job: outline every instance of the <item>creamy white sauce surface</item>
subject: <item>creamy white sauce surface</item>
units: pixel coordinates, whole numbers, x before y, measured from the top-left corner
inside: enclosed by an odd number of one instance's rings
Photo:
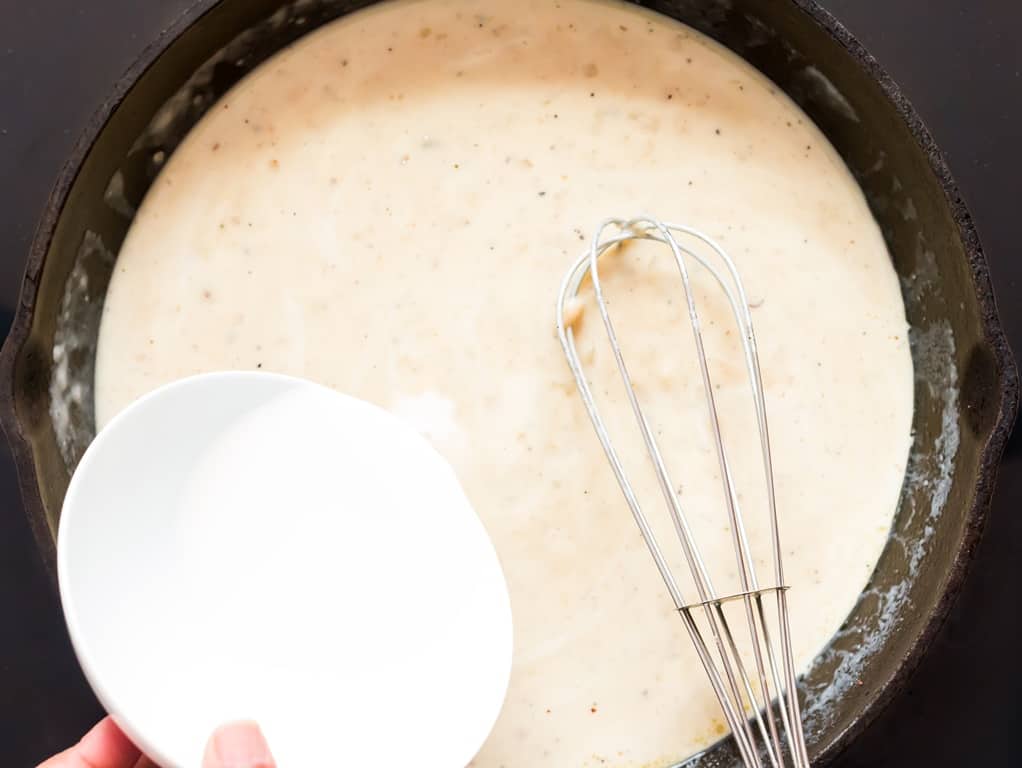
[[[416,424],[450,460],[494,540],[509,582],[515,623],[515,663],[503,715],[473,765],[483,768],[663,766],[706,746],[725,732],[717,705],[599,447],[554,334],[553,306],[560,279],[600,219],[646,212],[698,226],[717,238],[733,256],[749,290],[766,388],[797,660],[805,666],[839,627],[874,567],[892,522],[910,443],[912,371],[902,299],[883,240],[851,175],[817,129],[784,95],[743,61],[683,25],[633,7],[600,2],[423,0],[380,5],[328,25],[267,62],[217,104],[173,155],[146,198],[120,254],[103,313],[96,378],[96,407],[100,426],[136,397],[174,378],[215,369],[262,369],[303,376],[388,407]],[[737,586],[717,470],[678,277],[661,252],[637,247],[607,257],[606,285],[631,368],[658,428],[685,507],[723,587]],[[769,544],[749,394],[724,304],[706,281],[698,281],[719,403],[764,581]],[[663,509],[591,306],[579,327],[579,346],[651,517]]]

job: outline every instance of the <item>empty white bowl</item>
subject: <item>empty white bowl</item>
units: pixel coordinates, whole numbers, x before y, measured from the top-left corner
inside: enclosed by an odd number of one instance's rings
[[[159,764],[187,768],[199,765],[206,740],[217,725],[241,718],[259,722],[281,767],[417,765],[421,768],[463,768],[486,739],[502,705],[510,673],[512,634],[507,587],[492,544],[448,464],[415,430],[380,408],[302,380],[270,374],[231,372],[192,377],[163,387],[132,404],[98,434],[73,476],[64,503],[58,541],[58,572],[64,611],[76,653],[96,694],[126,733]]]

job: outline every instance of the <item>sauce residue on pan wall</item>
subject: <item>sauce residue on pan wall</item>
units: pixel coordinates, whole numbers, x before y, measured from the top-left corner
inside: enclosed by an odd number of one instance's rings
[[[96,373],[96,409],[100,426],[134,398],[171,379],[212,369],[251,368],[303,376],[389,407],[415,422],[450,460],[494,540],[509,580],[515,621],[516,663],[502,717],[474,763],[477,768],[667,764],[706,746],[724,733],[716,704],[596,441],[553,331],[553,307],[559,280],[601,218],[645,212],[690,223],[714,235],[734,257],[749,291],[766,386],[798,661],[805,666],[834,634],[866,582],[891,527],[910,445],[913,375],[902,299],[884,242],[851,175],[814,125],[760,74],[729,52],[677,22],[629,6],[573,0],[522,2],[427,0],[377,6],[333,23],[268,61],[213,107],[170,159],[145,200],[118,258],[104,308]],[[705,552],[727,579],[732,556],[680,287],[668,261],[638,246],[611,257],[605,276],[622,339],[658,427]],[[768,551],[755,439],[745,439],[751,405],[723,304],[700,283],[721,407],[760,559]],[[614,432],[634,466],[641,495],[658,503],[598,322],[585,310],[578,339]]]

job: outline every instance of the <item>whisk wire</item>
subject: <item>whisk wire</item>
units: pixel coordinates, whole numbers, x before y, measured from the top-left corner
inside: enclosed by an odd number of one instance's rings
[[[629,402],[638,423],[659,484],[669,508],[701,600],[704,604],[715,591],[696,542],[675,492],[659,447],[639,402],[625,362],[607,306],[599,276],[599,256],[595,248],[590,250],[589,272],[600,311]],[[705,388],[709,402],[718,455],[728,501],[729,516],[744,590],[748,590],[756,585],[754,573],[749,577],[752,565],[741,517],[736,514],[737,498],[718,425],[712,385],[703,347],[698,311],[694,301],[689,301],[688,307]],[[749,702],[755,705],[756,699],[750,680],[721,607],[716,606],[716,614],[706,605],[706,616],[735,700],[740,703],[743,691]],[[658,222],[650,220],[633,220],[627,225],[645,224],[658,230],[662,241],[670,246],[688,295],[691,295],[691,281],[682,255],[684,251],[668,229]],[[754,716],[772,765],[778,768],[779,743],[772,712],[767,711],[770,734],[769,738],[757,706],[753,706]],[[747,619],[753,631],[752,643],[756,657],[763,700],[770,701],[752,614],[751,602],[746,598]],[[747,720],[742,723],[750,742],[755,742]],[[729,649],[734,660],[737,680],[728,661]],[[769,749],[772,741],[776,750]]]
[[[684,285],[704,391],[706,397],[722,481],[742,590],[748,593],[759,588],[747,535],[741,513],[737,492],[722,436],[713,385],[702,337],[699,319],[687,267],[682,256],[682,252],[694,257],[693,251],[681,248],[668,228],[658,222],[651,222],[671,248]],[[750,637],[770,732],[770,738],[763,732],[763,740],[772,762],[776,766],[781,750],[776,724],[770,704],[771,697],[761,651],[759,633],[754,616],[751,596],[747,593],[743,600]],[[723,288],[736,314],[744,338],[746,332],[738,315],[735,301],[725,282],[710,265],[704,264]],[[759,709],[750,687],[749,700],[758,716]],[[723,250],[710,240],[709,245],[719,253]],[[741,664],[740,655],[735,649],[736,664]],[[763,630],[765,640],[767,631],[764,623]]]
[[[557,332],[585,406],[638,527],[701,660],[746,766],[762,768],[757,741],[745,710],[748,705],[768,759],[773,768],[783,768],[783,753],[772,704],[771,681],[776,689],[781,721],[795,768],[809,766],[798,707],[769,442],[761,375],[748,302],[734,263],[715,241],[693,228],[643,217],[631,220],[609,219],[600,225],[587,252],[573,266],[563,279],[557,305]],[[634,238],[658,241],[669,246],[683,283],[720,470],[742,592],[733,598],[742,600],[755,664],[759,696],[755,692],[722,606],[731,599],[717,594],[672,482],[654,433],[642,409],[615,332],[599,276],[599,259],[604,252]],[[721,432],[712,382],[686,259],[691,258],[707,270],[724,292],[739,327],[747,372],[753,393],[766,485],[776,586],[760,589],[731,468]],[[700,598],[697,603],[687,604],[628,478],[595,401],[575,346],[573,327],[564,321],[567,300],[577,295],[587,273],[592,281],[596,301],[624,387]],[[776,661],[762,599],[766,592],[776,593],[785,685],[781,684],[782,671]],[[738,296],[717,270],[698,253],[681,245],[674,233],[689,235],[709,247],[724,263]],[[691,612],[701,606],[723,669],[722,677]],[[620,231],[604,239],[605,231],[614,226]]]
[[[752,745],[752,738],[745,719],[738,714],[742,711],[741,700],[729,663],[724,664],[725,675],[734,697],[733,701],[724,690],[720,676],[706,649],[705,644],[648,522],[640,506],[600,415],[590,388],[583,373],[576,353],[568,357],[582,398],[591,417],[598,436],[633,515],[677,610],[682,611],[685,624],[708,675],[743,758],[748,766],[760,766],[759,758]],[[559,318],[563,318],[566,298],[569,292],[577,292],[585,273],[582,262],[572,272],[566,275],[558,303]],[[600,253],[617,243],[634,237],[630,234],[617,238],[613,238],[600,245]],[[564,323],[560,319],[558,325],[562,341],[566,341]],[[714,640],[723,653],[723,645],[717,632]],[[712,630],[714,627],[712,614],[708,614]],[[710,600],[705,605],[709,610]]]

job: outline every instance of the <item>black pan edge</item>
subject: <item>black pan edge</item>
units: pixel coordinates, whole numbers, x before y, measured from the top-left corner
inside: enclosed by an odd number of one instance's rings
[[[95,141],[104,128],[109,118],[141,76],[178,36],[214,6],[217,0],[197,0],[166,28],[145,49],[114,85],[109,96],[97,109],[82,132],[54,184],[33,235],[11,327],[0,351],[0,424],[7,438],[15,466],[24,509],[39,552],[55,590],[57,585],[55,536],[48,526],[42,500],[39,493],[31,446],[16,407],[15,391],[22,354],[30,334],[39,285],[39,278],[62,209],[81,168]]]
[[[857,720],[821,751],[817,757],[818,765],[829,764],[882,713],[915,672],[926,649],[941,630],[963,586],[985,526],[996,483],[998,467],[1015,424],[1019,401],[1019,375],[1015,360],[999,318],[989,268],[971,215],[942,153],[922,119],[893,79],[847,28],[814,0],[790,0],[847,51],[861,69],[878,84],[903,121],[926,156],[947,200],[967,257],[981,314],[985,339],[994,358],[998,380],[996,386],[1000,400],[995,424],[983,449],[974,495],[967,513],[964,531],[948,574],[945,591],[931,613],[926,624],[902,659],[896,673],[880,686],[876,695]]]

